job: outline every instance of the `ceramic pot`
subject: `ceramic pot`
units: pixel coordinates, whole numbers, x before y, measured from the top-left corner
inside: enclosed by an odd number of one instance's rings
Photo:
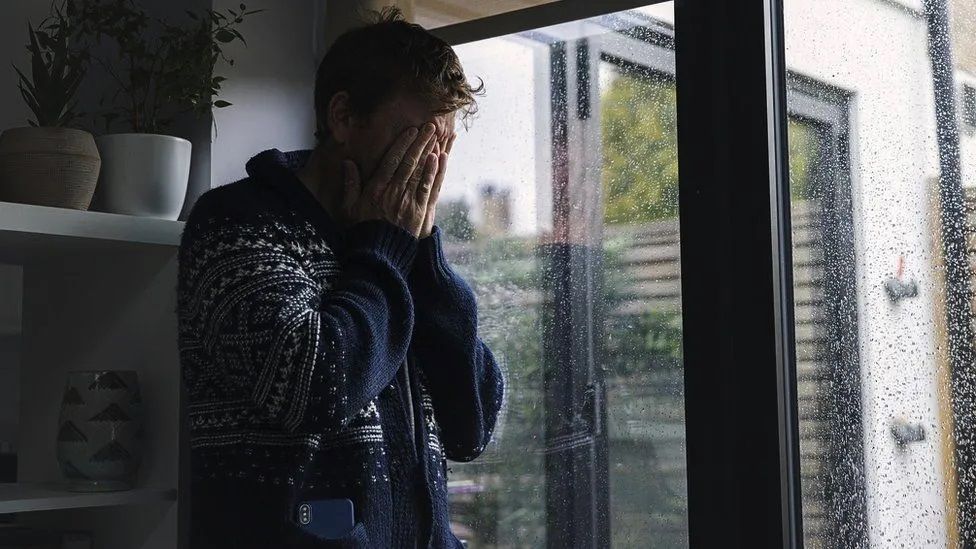
[[[23,127],[9,129],[0,134],[0,201],[13,202],[84,210],[88,209],[97,183],[101,161],[92,135],[82,130],[50,127]]]
[[[142,401],[136,371],[69,371],[62,402],[57,437],[57,456],[62,472],[68,481],[68,489],[75,491],[107,491],[128,489],[133,486],[142,455]]]
[[[165,135],[133,134],[111,134],[98,137],[96,141],[102,160],[102,168],[93,208],[108,212],[176,220],[182,209],[188,184],[192,144],[184,139]]]

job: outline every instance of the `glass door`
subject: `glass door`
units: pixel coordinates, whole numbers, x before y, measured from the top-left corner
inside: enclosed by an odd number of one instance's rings
[[[793,273],[804,546],[809,547],[972,547],[976,542],[976,453],[973,448],[976,385],[973,374],[973,187],[976,183],[976,141],[973,137],[974,83],[976,79],[976,3],[971,0],[925,1],[918,0],[829,2],[784,0],[785,47],[788,84],[790,191],[792,210]]]
[[[616,547],[688,545],[682,341],[680,244],[672,8],[662,5],[617,12],[457,46],[467,74],[484,80],[486,90],[477,116],[456,143],[439,213],[450,259],[473,285],[479,298],[481,330],[505,371],[507,394],[494,442],[479,461],[451,465],[449,487],[455,532],[472,547]]]

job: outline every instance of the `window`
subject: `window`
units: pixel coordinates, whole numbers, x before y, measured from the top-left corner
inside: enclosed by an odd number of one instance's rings
[[[825,3],[806,0],[785,0],[786,63],[791,75],[788,94],[795,337],[804,546],[809,547],[893,546],[928,547],[967,546],[976,540],[974,454],[965,443],[973,436],[972,414],[976,390],[971,375],[973,346],[972,195],[976,163],[968,132],[961,136],[956,120],[954,75],[972,70],[976,42],[971,31],[976,5],[972,0],[875,2],[863,0]],[[974,99],[968,84],[960,99],[965,123]]]
[[[493,444],[481,459],[469,464],[451,464],[450,493],[455,532],[472,547],[624,547],[645,545],[651,539],[666,547],[688,546],[678,209],[678,187],[673,35],[669,5],[618,13],[457,46],[467,74],[484,79],[487,95],[480,101],[481,113],[455,145],[448,182],[442,193],[439,222],[448,237],[447,253],[478,293],[481,330],[506,373],[508,392]]]
[[[523,394],[538,418],[504,426],[495,463],[457,467],[470,490],[454,499],[472,513],[458,523],[484,545],[631,546],[661,539],[660,545],[799,544],[809,547],[918,546],[976,546],[976,455],[967,444],[976,437],[976,391],[973,295],[976,236],[976,136],[967,130],[976,62],[976,3],[971,0],[848,0],[844,2],[789,0],[749,3],[717,1],[680,3],[675,17],[667,4],[615,13],[483,42],[521,44],[533,60],[521,66],[500,55],[493,69],[514,76],[503,85],[513,112],[531,99],[536,108],[511,118],[512,132],[543,132],[541,140],[504,138],[472,150],[466,166],[479,166],[493,146],[507,175],[488,182],[464,182],[470,239],[452,253],[482,278],[495,272],[486,249],[528,273],[526,286],[479,287],[483,301],[508,323],[529,315],[533,345],[518,343],[525,333],[498,325],[496,344],[539,356],[539,381],[510,368],[511,399]],[[677,449],[688,465],[677,474],[626,475],[633,463],[674,473],[660,450]],[[514,479],[505,444],[517,444],[532,472]],[[507,186],[517,161],[533,165],[532,176]],[[662,418],[685,427],[684,436],[669,440]],[[485,504],[521,491],[517,507]],[[553,442],[581,448],[578,453],[554,457]],[[534,296],[503,307],[516,288]],[[688,537],[663,538],[678,521]],[[520,222],[520,212],[531,212],[535,229]],[[472,47],[465,58],[492,55]],[[683,342],[678,353],[667,354],[674,340]],[[523,235],[505,242],[487,235]]]

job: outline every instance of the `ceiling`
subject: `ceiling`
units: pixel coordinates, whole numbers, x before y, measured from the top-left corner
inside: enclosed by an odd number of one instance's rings
[[[427,28],[433,28],[529,7],[558,0],[414,0],[408,3],[401,0],[398,4],[413,4],[414,21]]]

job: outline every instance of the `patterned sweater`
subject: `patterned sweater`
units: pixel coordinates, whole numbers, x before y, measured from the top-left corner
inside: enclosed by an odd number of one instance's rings
[[[469,461],[480,455],[490,438],[503,396],[502,376],[489,350],[478,337],[476,306],[472,291],[444,260],[439,231],[421,241],[383,221],[363,222],[343,232],[293,173],[308,157],[308,151],[287,153],[270,149],[249,161],[247,179],[208,191],[195,204],[186,223],[179,254],[178,307],[181,366],[188,399],[191,457],[190,532],[191,548],[459,547],[450,529],[446,487],[447,459]],[[356,527],[341,540],[326,541],[301,530],[293,518],[298,501],[347,497],[355,503]]]

